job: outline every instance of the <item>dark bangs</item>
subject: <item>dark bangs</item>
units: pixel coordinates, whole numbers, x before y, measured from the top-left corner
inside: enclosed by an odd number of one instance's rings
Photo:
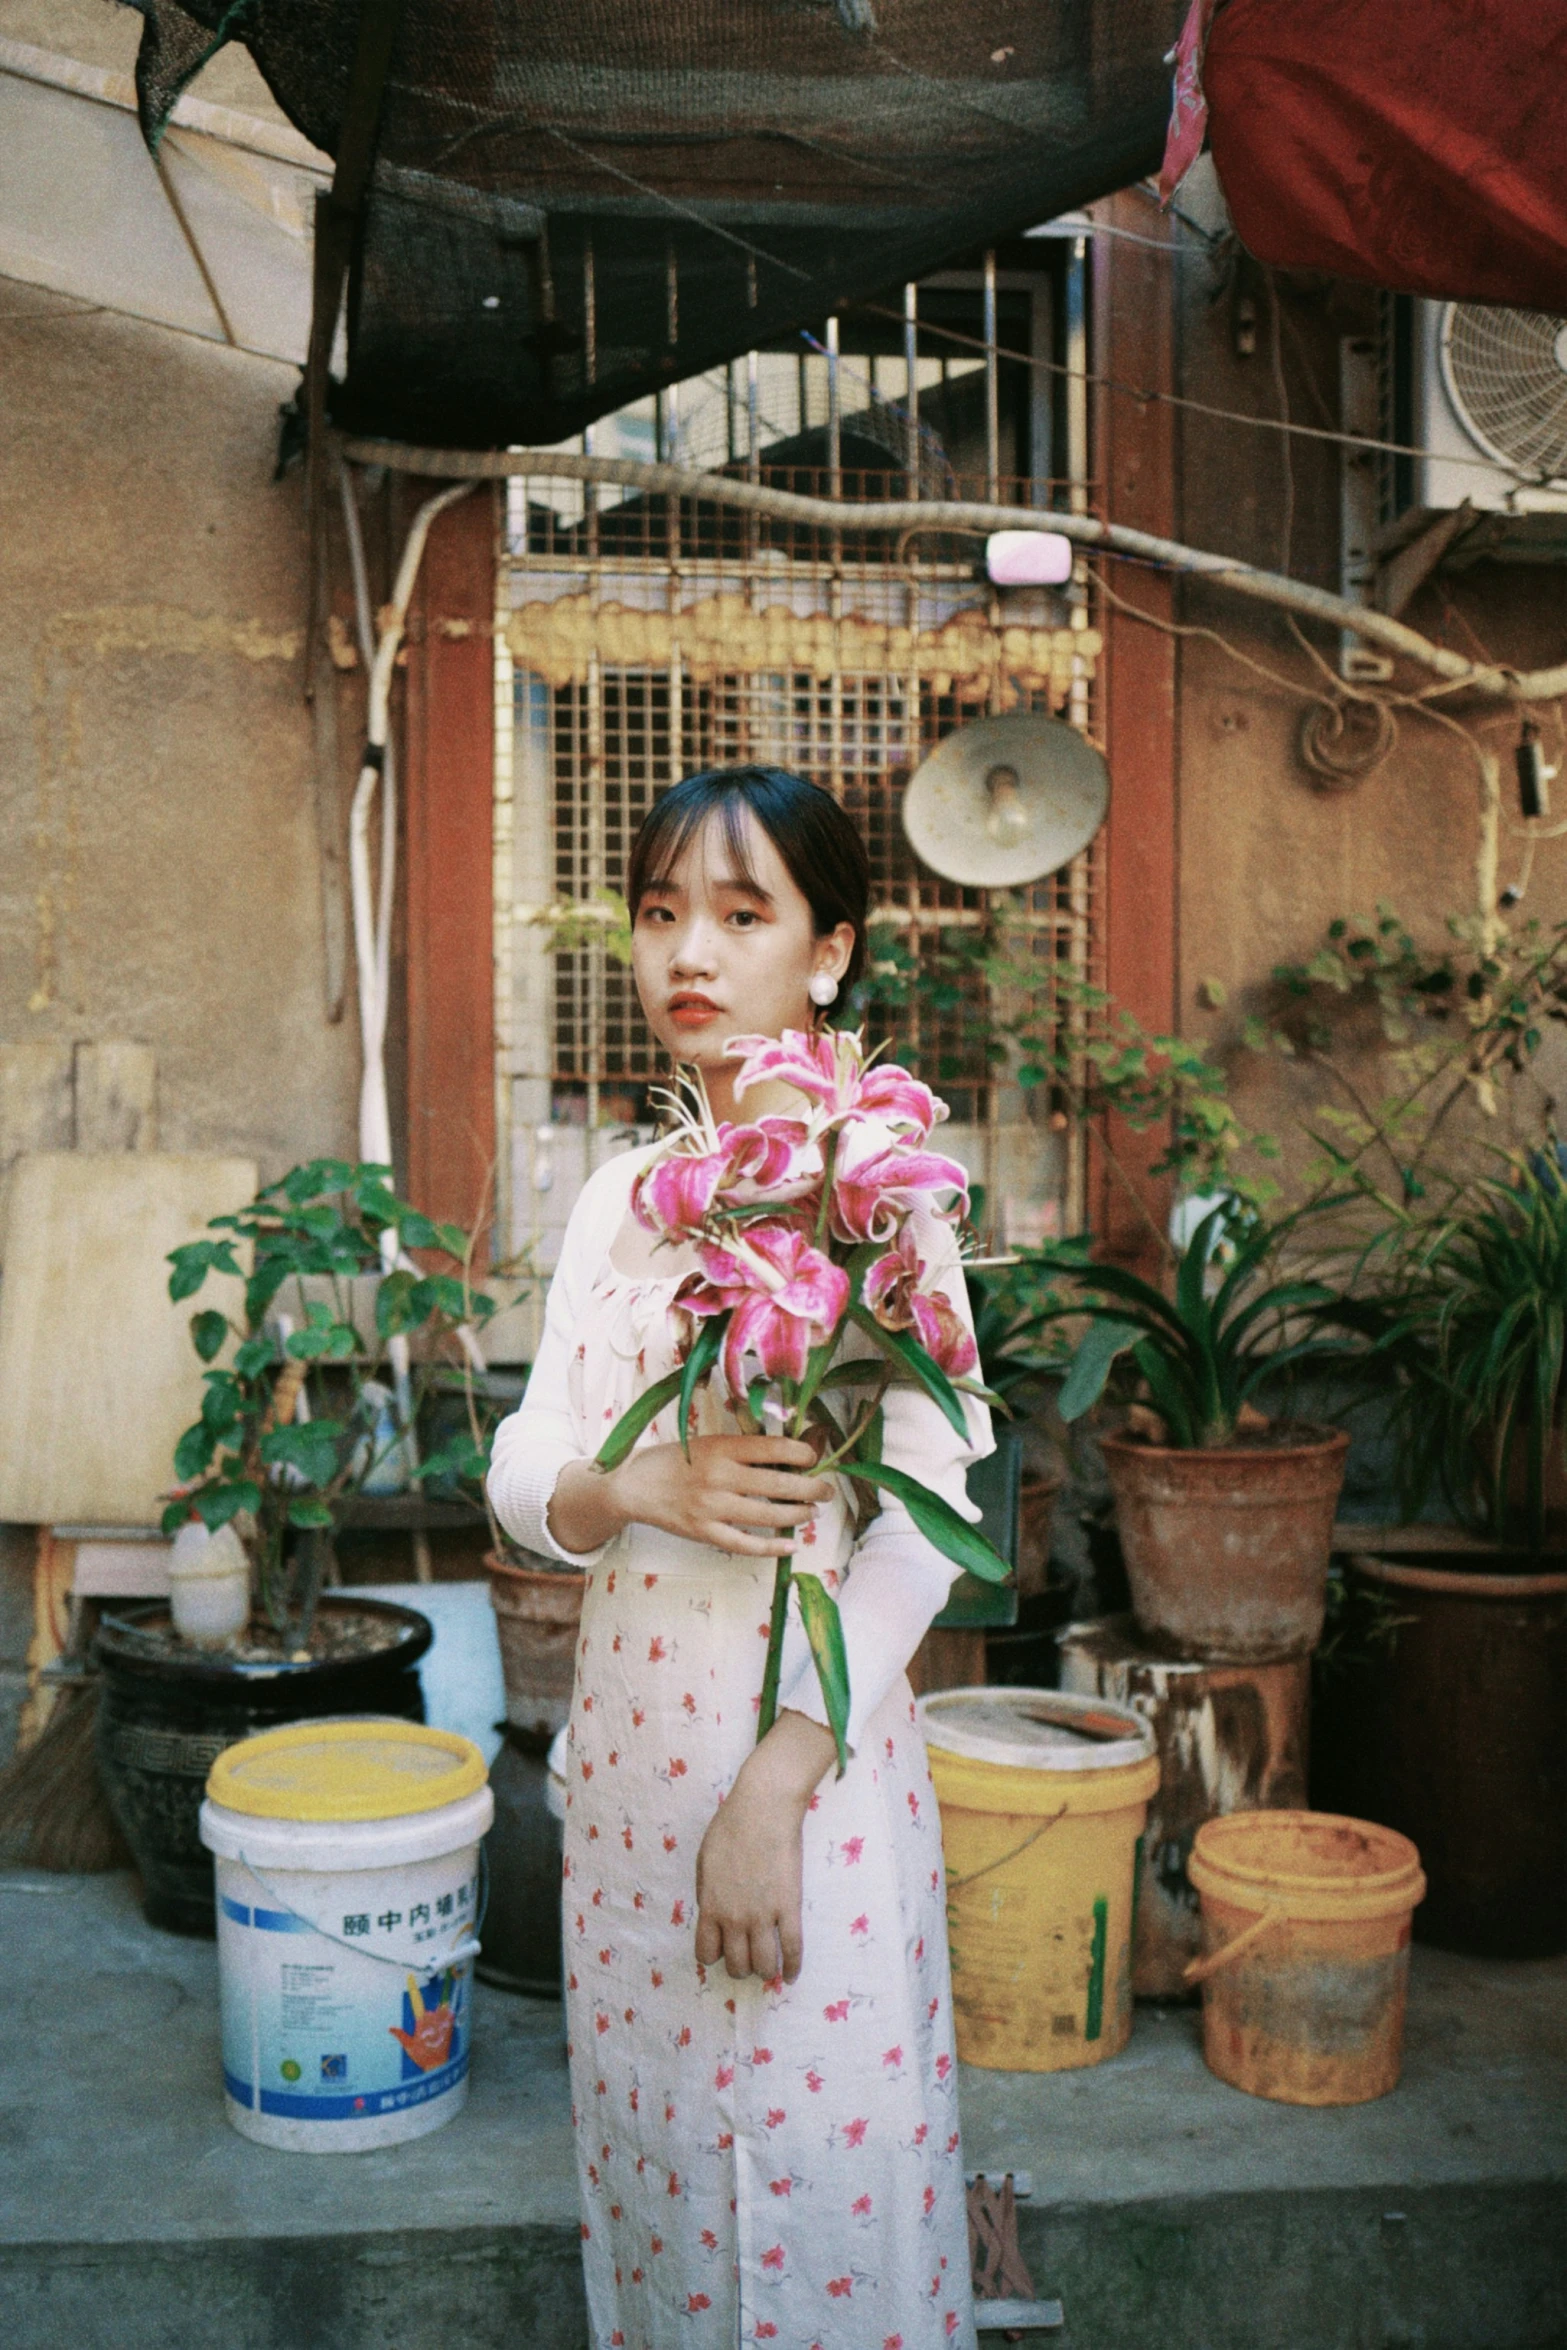
[[[627,900],[633,920],[648,889],[667,885],[687,845],[709,817],[718,814],[738,878],[757,886],[747,851],[747,810],[772,841],[791,877],[810,906],[816,935],[825,936],[844,922],[854,929],[854,945],[841,986],[845,997],[862,974],[866,961],[869,872],[867,854],[856,825],[829,792],[795,773],[776,767],[740,766],[699,772],[682,780],[654,803],[634,842],[627,870]]]

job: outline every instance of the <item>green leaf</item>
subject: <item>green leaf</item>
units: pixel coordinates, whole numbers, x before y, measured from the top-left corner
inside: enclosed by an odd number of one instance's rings
[[[330,1420],[317,1420],[270,1429],[261,1439],[260,1450],[262,1461],[269,1466],[284,1465],[297,1470],[313,1485],[324,1486],[330,1483],[339,1468],[338,1448],[343,1429],[341,1423]]]
[[[171,1301],[177,1303],[192,1295],[201,1288],[210,1270],[237,1276],[240,1271],[232,1241],[195,1241],[171,1251],[166,1260],[173,1268],[167,1288]]]
[[[251,1381],[273,1364],[276,1350],[271,1339],[263,1335],[248,1339],[235,1353],[232,1366],[235,1375],[241,1380]]]
[[[190,1326],[193,1344],[200,1359],[206,1363],[213,1362],[221,1350],[229,1334],[229,1326],[226,1316],[216,1310],[206,1310],[192,1317]]]
[[[253,1513],[260,1507],[260,1487],[250,1478],[206,1486],[191,1496],[188,1506],[193,1507],[209,1531],[215,1531],[242,1511]]]
[[[333,1516],[330,1506],[322,1500],[301,1497],[292,1499],[288,1505],[287,1516],[290,1524],[299,1528],[331,1528]]]
[[[818,1384],[818,1393],[842,1387],[866,1387],[874,1385],[882,1374],[880,1365],[875,1357],[855,1357],[832,1366]]]
[[[470,1434],[465,1431],[450,1438],[412,1471],[415,1480],[445,1479],[476,1481],[482,1479],[489,1467],[488,1449],[474,1442]]]
[[[679,1391],[678,1432],[681,1447],[688,1460],[690,1456],[690,1418],[697,1388],[717,1361],[730,1320],[729,1312],[704,1319],[682,1369]]]
[[[399,1237],[406,1248],[441,1249],[443,1245],[441,1230],[432,1220],[417,1210],[405,1209],[398,1218]]]
[[[1080,1342],[1061,1392],[1058,1409],[1063,1420],[1070,1422],[1084,1415],[1100,1398],[1114,1361],[1141,1338],[1138,1325],[1096,1318]]]
[[[1166,1423],[1170,1444],[1182,1448],[1196,1447],[1199,1431],[1180,1366],[1172,1362],[1155,1339],[1144,1339],[1133,1349],[1133,1359],[1147,1383],[1156,1408]]]
[[[850,1318],[890,1356],[911,1373],[938,1405],[959,1436],[968,1442],[969,1432],[962,1404],[947,1375],[911,1333],[886,1329],[863,1304],[856,1303],[849,1308]]]
[[[190,1503],[184,1499],[177,1499],[169,1503],[163,1510],[160,1520],[160,1529],[164,1536],[172,1538],[187,1521],[190,1513]]]
[[[385,1339],[400,1334],[413,1327],[418,1317],[411,1312],[409,1301],[419,1278],[408,1269],[398,1269],[385,1276],[378,1285],[376,1297],[376,1324],[379,1335]]]
[[[679,1396],[684,1370],[676,1370],[657,1382],[639,1397],[615,1425],[595,1456],[596,1465],[605,1469],[615,1468],[629,1454],[637,1440],[664,1407]]]
[[[846,1734],[850,1703],[849,1675],[840,1615],[836,1602],[816,1575],[797,1571],[792,1580],[799,1597],[801,1618],[813,1656],[837,1752],[839,1777],[846,1769],[848,1757]]]
[[[177,1481],[184,1484],[203,1474],[211,1463],[217,1444],[217,1434],[199,1420],[183,1432],[177,1442],[174,1454],[174,1471]]]
[[[221,1437],[237,1425],[242,1415],[243,1404],[238,1382],[227,1372],[209,1373],[206,1377],[201,1413],[202,1424],[216,1437]]]
[[[962,1518],[944,1499],[901,1470],[856,1457],[840,1465],[841,1473],[887,1490],[904,1503],[917,1529],[948,1559],[987,1582],[1005,1582],[1012,1569],[975,1527]]]
[[[283,1351],[290,1358],[301,1361],[350,1359],[359,1352],[358,1336],[352,1325],[333,1319],[328,1309],[311,1306],[311,1327],[290,1334]]]

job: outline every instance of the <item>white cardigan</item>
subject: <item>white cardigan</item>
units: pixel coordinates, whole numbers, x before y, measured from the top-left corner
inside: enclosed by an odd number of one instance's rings
[[[547,1300],[544,1331],[522,1404],[497,1430],[487,1482],[491,1503],[505,1531],[523,1548],[581,1567],[594,1565],[610,1545],[580,1556],[566,1551],[550,1530],[547,1509],[566,1463],[590,1457],[569,1404],[568,1369],[591,1298],[628,1211],[632,1182],[652,1151],[619,1154],[589,1178],[572,1213]],[[958,1571],[916,1530],[903,1505],[884,1495],[880,1512],[856,1546],[839,1596],[851,1691],[849,1745],[855,1747],[945,1601]],[[917,1388],[898,1384],[884,1401],[884,1459],[938,1492],[969,1522],[981,1515],[965,1496],[966,1465],[994,1450],[988,1411],[975,1398],[963,1398],[970,1440],[966,1447],[934,1404]],[[813,1660],[797,1621],[791,1619],[780,1688],[780,1706],[827,1721]],[[937,1284],[966,1323],[970,1315],[952,1227],[930,1213],[917,1211],[919,1236],[928,1262],[940,1270]],[[714,1552],[715,1572],[767,1564]]]

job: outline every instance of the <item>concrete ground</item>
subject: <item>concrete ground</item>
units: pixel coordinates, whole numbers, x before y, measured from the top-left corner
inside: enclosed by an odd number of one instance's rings
[[[454,2124],[404,2148],[350,2157],[284,2156],[240,2139],[220,2109],[215,1948],[148,1929],[127,1880],[0,1872],[0,1946],[8,2012],[0,2068],[0,2341],[20,2350],[585,2350],[560,2008],[479,1988],[472,2097]],[[965,2073],[962,2109],[969,2165],[1033,2173],[1019,2233],[1037,2291],[1064,2301],[1064,2350],[1564,2350],[1567,2345],[1567,1961],[1498,1965],[1416,1950],[1403,2085],[1389,2098],[1357,2110],[1301,2111],[1238,2095],[1204,2070],[1192,2012],[1142,2010],[1128,2051],[1097,2069],[1050,2077]],[[876,2350],[846,2338],[829,2350]]]

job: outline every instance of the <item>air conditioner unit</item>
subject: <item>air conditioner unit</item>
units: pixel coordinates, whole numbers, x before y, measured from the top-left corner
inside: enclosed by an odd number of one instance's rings
[[[1391,305],[1391,352],[1384,357],[1384,438],[1418,447],[1425,454],[1387,460],[1383,502],[1385,523],[1410,510],[1443,513],[1467,503],[1477,511],[1519,517],[1567,514],[1567,318],[1483,304],[1400,299]]]

